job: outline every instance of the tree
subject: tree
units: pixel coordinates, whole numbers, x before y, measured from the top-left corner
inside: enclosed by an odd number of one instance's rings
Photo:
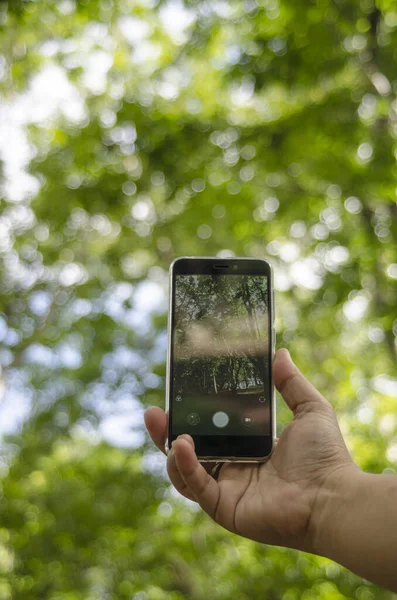
[[[209,597],[208,572],[213,574],[212,596],[268,597],[301,598],[305,590],[319,598],[388,598],[387,594],[325,561],[279,549],[263,548],[214,530],[207,520],[169,501],[178,516],[167,520],[163,499],[165,478],[151,479],[138,466],[151,449],[137,417],[146,404],[163,404],[167,274],[168,265],[176,255],[243,255],[270,258],[275,269],[277,345],[287,345],[300,367],[334,404],[349,445],[362,468],[376,472],[396,469],[396,261],[396,86],[397,8],[394,1],[274,1],[211,3],[193,0],[179,6],[154,0],[22,1],[0,4],[1,181],[0,230],[0,352],[5,388],[4,407],[21,424],[3,447],[2,556],[0,598],[52,598],[149,597]],[[125,486],[138,490],[133,510],[158,516],[155,543],[136,548],[133,539],[151,540],[150,520],[129,518]],[[81,461],[75,458],[81,448],[74,435],[75,430],[136,446],[129,451],[89,443]],[[73,575],[72,555],[80,557],[85,570]],[[290,417],[283,404],[279,403],[279,429]],[[135,436],[119,434],[125,420],[130,423]],[[139,578],[126,577],[131,565],[138,565]],[[170,564],[176,578],[169,589]],[[113,502],[107,502],[109,476]],[[76,499],[64,504],[65,493]]]

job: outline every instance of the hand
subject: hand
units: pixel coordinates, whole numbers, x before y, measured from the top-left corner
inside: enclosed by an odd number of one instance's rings
[[[173,443],[167,462],[167,469],[172,483],[183,496],[197,502],[217,523],[234,533],[263,543],[300,549],[312,552],[315,544],[316,516],[321,510],[317,505],[320,492],[331,489],[335,478],[339,481],[349,477],[359,469],[353,462],[346,447],[331,404],[317,391],[294,364],[287,350],[281,348],[275,355],[273,363],[273,376],[276,387],[295,416],[283,430],[270,457],[263,463],[223,463],[216,480],[209,474],[215,463],[200,463],[195,455],[193,439],[187,434],[180,435]],[[145,423],[154,442],[163,452],[167,428],[167,416],[159,407],[152,407],[145,412]]]

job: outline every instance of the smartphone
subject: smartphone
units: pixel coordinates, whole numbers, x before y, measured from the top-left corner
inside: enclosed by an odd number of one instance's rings
[[[174,260],[170,267],[166,401],[166,413],[168,417],[168,432],[165,447],[167,455],[178,435],[188,432],[194,440],[197,457],[200,462],[257,462],[265,460],[271,454],[276,434],[275,393],[272,377],[272,360],[275,348],[273,272],[267,260],[246,258],[182,257]]]

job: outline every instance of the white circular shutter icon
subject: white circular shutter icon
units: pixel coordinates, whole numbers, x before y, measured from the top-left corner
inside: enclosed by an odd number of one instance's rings
[[[228,415],[224,412],[221,411],[214,414],[212,418],[213,423],[216,427],[221,428],[225,427],[229,422],[229,419]]]

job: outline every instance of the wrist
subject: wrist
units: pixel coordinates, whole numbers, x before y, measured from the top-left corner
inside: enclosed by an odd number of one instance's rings
[[[351,518],[352,508],[360,497],[360,490],[362,486],[362,477],[365,475],[354,462],[341,466],[330,473],[316,491],[310,520],[305,541],[305,551],[329,558],[338,562],[340,545],[343,543],[344,533],[348,528],[348,522]]]

